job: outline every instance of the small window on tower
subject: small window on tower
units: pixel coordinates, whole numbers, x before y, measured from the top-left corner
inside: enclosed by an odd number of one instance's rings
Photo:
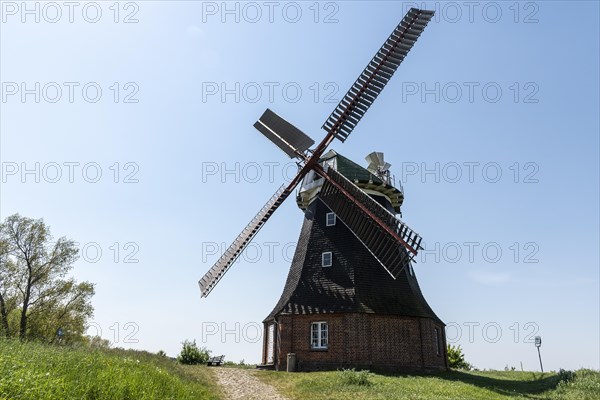
[[[323,252],[322,255],[322,267],[331,267],[332,265],[332,252]]]
[[[440,332],[438,328],[436,328],[438,327],[434,328],[434,338],[436,349],[436,353],[439,357],[441,354],[441,349],[440,336]]]
[[[331,212],[326,214],[326,226],[334,226],[336,223],[336,217],[335,213]]]

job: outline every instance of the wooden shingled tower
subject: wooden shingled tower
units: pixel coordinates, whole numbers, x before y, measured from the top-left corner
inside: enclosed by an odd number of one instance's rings
[[[447,368],[446,346],[443,322],[434,314],[421,293],[412,265],[414,257],[421,248],[421,237],[397,217],[404,198],[402,189],[395,187],[382,153],[373,152],[367,156],[368,166],[364,168],[331,150],[326,153],[327,148],[334,138],[345,141],[402,62],[433,16],[433,11],[411,8],[363,71],[323,125],[326,135],[320,143],[311,149],[315,142],[296,127],[268,109],[253,126],[291,157],[298,160],[299,170],[296,176],[276,192],[199,282],[203,298],[209,294],[272,214],[298,186],[297,203],[304,212],[304,221],[296,251],[284,289],[279,301],[266,320],[262,366],[282,370],[313,370],[349,367],[394,370],[427,370]]]

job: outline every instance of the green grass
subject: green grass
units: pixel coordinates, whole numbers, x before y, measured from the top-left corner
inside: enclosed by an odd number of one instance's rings
[[[0,339],[0,400],[127,400],[189,400],[221,399],[222,395],[217,385],[212,369],[204,366],[183,366],[170,359],[144,352],[119,350],[92,350],[84,348],[68,348]],[[460,372],[454,371],[429,375],[390,375],[344,371],[294,373],[248,370],[261,380],[274,386],[283,394],[294,400],[314,399],[341,400],[433,399],[472,400],[482,399],[595,400],[600,399],[600,371],[578,370],[573,376],[562,374],[569,381],[561,381],[558,374],[509,371]]]
[[[220,393],[212,373],[209,369],[203,366],[183,366],[170,359],[144,352],[120,350],[92,350],[84,348],[68,348],[0,339],[0,400],[55,400],[73,399],[98,400],[121,400],[130,399],[140,400],[161,399],[187,400],[220,399]]]
[[[581,370],[576,372],[574,380],[562,383],[556,373],[509,372],[499,371],[471,372],[452,371],[428,375],[393,375],[369,374],[368,384],[355,384],[341,371],[302,373],[289,373],[266,371],[256,371],[255,375],[261,380],[274,386],[284,395],[292,399],[336,400],[407,399],[431,400],[444,399],[460,400],[527,399],[594,400],[600,399],[600,371]]]

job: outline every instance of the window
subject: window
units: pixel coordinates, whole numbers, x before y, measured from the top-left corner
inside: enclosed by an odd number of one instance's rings
[[[324,162],[323,165],[326,171],[327,169],[327,168],[331,167],[336,170],[337,170],[337,166],[336,159],[335,157]]]
[[[436,349],[436,353],[439,357],[441,354],[440,337],[440,333],[438,328],[434,328],[434,337]]]
[[[327,322],[313,322],[311,325],[311,349],[327,349],[328,345],[328,326]]]
[[[336,217],[335,213],[331,212],[330,212],[326,214],[326,226],[334,226],[336,223]]]
[[[331,267],[332,265],[332,252],[323,252],[322,255],[322,267]]]

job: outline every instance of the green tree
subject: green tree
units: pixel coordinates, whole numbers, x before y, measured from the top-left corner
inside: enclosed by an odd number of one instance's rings
[[[51,341],[55,339],[58,328],[62,328],[66,339],[82,336],[88,319],[94,313],[90,302],[94,292],[93,284],[86,282],[78,283],[74,280],[66,277],[78,257],[78,250],[74,242],[63,237],[54,241],[49,229],[42,219],[35,220],[15,214],[8,217],[0,226],[0,293],[2,297],[0,308],[3,329],[6,334],[18,335],[21,339],[32,337],[45,339]],[[11,315],[17,314],[17,327],[11,329]]]
[[[10,258],[8,250],[9,249],[8,242],[0,234],[0,333],[6,337],[10,336],[9,319],[9,315],[14,307],[15,294],[11,279],[14,269],[14,264]]]
[[[447,348],[448,360],[450,368],[458,369],[471,370],[473,366],[466,361],[461,346],[455,346],[448,344]]]
[[[62,343],[80,342],[85,333],[86,322],[93,315],[93,309],[91,305],[91,298],[94,293],[93,285],[88,282],[77,283],[72,279],[68,279],[56,283],[53,291],[34,307],[30,311],[28,326],[28,336],[54,343],[58,339],[57,332],[59,327],[63,334],[61,339]]]

